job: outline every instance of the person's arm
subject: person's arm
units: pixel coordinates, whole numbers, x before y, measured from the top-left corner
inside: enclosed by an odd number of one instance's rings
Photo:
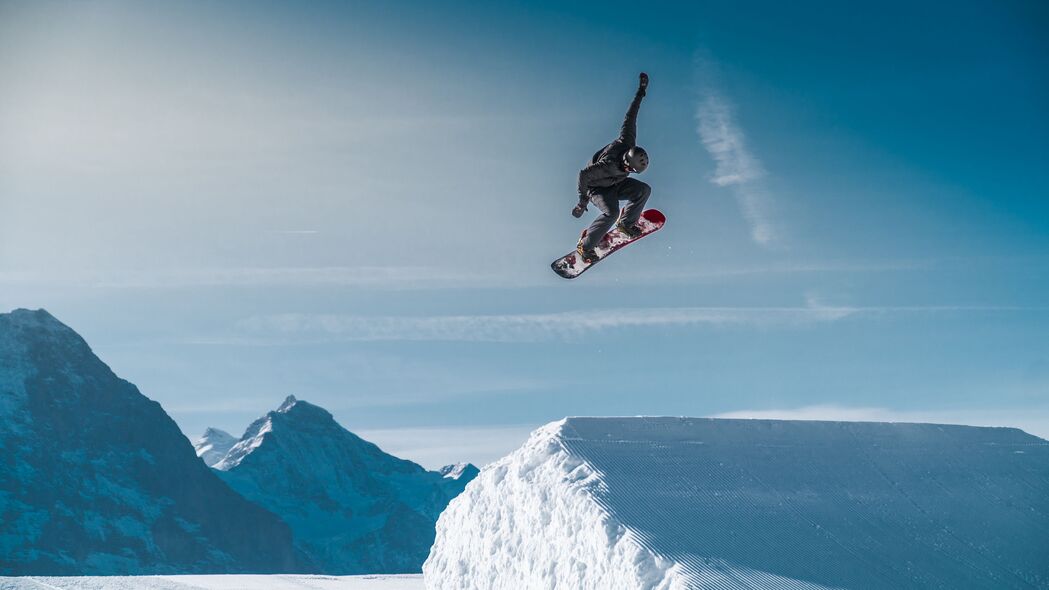
[[[614,162],[607,158],[605,158],[589,165],[579,172],[577,190],[578,188],[579,203],[585,210],[586,204],[589,201],[588,192],[595,182],[610,176],[609,166],[614,166]]]
[[[636,125],[639,108],[642,100],[646,94],[648,82],[648,75],[642,72],[639,77],[639,86],[634,98],[631,103],[624,119],[619,140],[631,147],[636,145],[637,130]]]
[[[585,204],[588,200],[587,192],[592,182],[600,176],[602,162],[598,162],[589,165],[580,171],[578,177],[578,183],[577,187],[579,199],[579,203],[585,207]]]
[[[579,172],[578,183],[578,203],[573,210],[573,216],[580,217],[586,210],[589,199],[588,192],[591,187],[598,181],[614,176],[617,163],[610,159],[606,158],[589,165]]]

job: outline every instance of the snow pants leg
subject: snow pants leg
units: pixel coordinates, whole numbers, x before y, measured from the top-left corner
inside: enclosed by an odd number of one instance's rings
[[[623,209],[621,219],[623,225],[632,226],[638,222],[651,193],[651,187],[647,184],[633,178],[628,178],[617,185],[618,189],[618,199],[629,201],[628,205]]]
[[[651,187],[645,183],[632,178],[628,178],[611,187],[596,189],[592,189],[590,193],[590,202],[598,208],[601,212],[588,229],[582,245],[587,249],[596,247],[605,235],[620,218],[620,201],[629,201],[628,205],[622,212],[622,220],[625,225],[633,225],[638,221],[651,192]]]

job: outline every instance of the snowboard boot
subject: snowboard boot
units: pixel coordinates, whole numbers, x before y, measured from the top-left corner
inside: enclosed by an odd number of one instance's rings
[[[599,258],[595,250],[591,248],[589,249],[585,248],[581,242],[577,246],[577,251],[585,263],[589,263],[596,262]]]
[[[629,238],[634,239],[640,236],[643,232],[640,226],[636,223],[632,225],[626,225],[620,222],[615,226],[618,230]]]

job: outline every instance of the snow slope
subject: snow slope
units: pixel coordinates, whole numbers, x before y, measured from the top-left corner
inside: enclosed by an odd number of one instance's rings
[[[66,577],[0,578],[0,590],[423,590],[424,586],[421,575],[331,576],[299,575],[232,575],[184,576],[148,576]]]
[[[567,588],[585,589],[784,588],[1049,588],[1049,443],[1015,429],[909,424],[658,418],[569,418],[537,430],[521,449],[484,469],[463,494],[451,503],[438,522],[436,542],[424,567],[427,589]]]
[[[327,410],[289,396],[280,407],[255,421],[215,468],[224,481],[247,498],[278,515],[291,526],[296,547],[312,561],[312,571],[330,574],[388,573],[418,573],[433,541],[436,519],[451,498],[461,492],[465,483],[426,470],[412,462],[395,457],[341,427]]]
[[[222,430],[208,427],[205,431],[203,435],[193,443],[197,456],[201,458],[207,466],[212,467],[221,460],[238,441],[236,437]]]
[[[0,574],[39,574],[43,575],[299,571],[289,528],[274,515],[238,496],[196,457],[190,443],[160,405],[142,395],[134,385],[117,377],[75,332],[44,311],[17,310],[0,316]]]

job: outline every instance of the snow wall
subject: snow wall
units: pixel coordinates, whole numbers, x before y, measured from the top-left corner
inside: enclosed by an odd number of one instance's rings
[[[606,590],[720,588],[1049,588],[1049,442],[1015,429],[919,424],[671,418],[568,418],[536,430],[522,448],[486,468],[440,516],[435,544],[423,568],[427,589],[596,589]]]

